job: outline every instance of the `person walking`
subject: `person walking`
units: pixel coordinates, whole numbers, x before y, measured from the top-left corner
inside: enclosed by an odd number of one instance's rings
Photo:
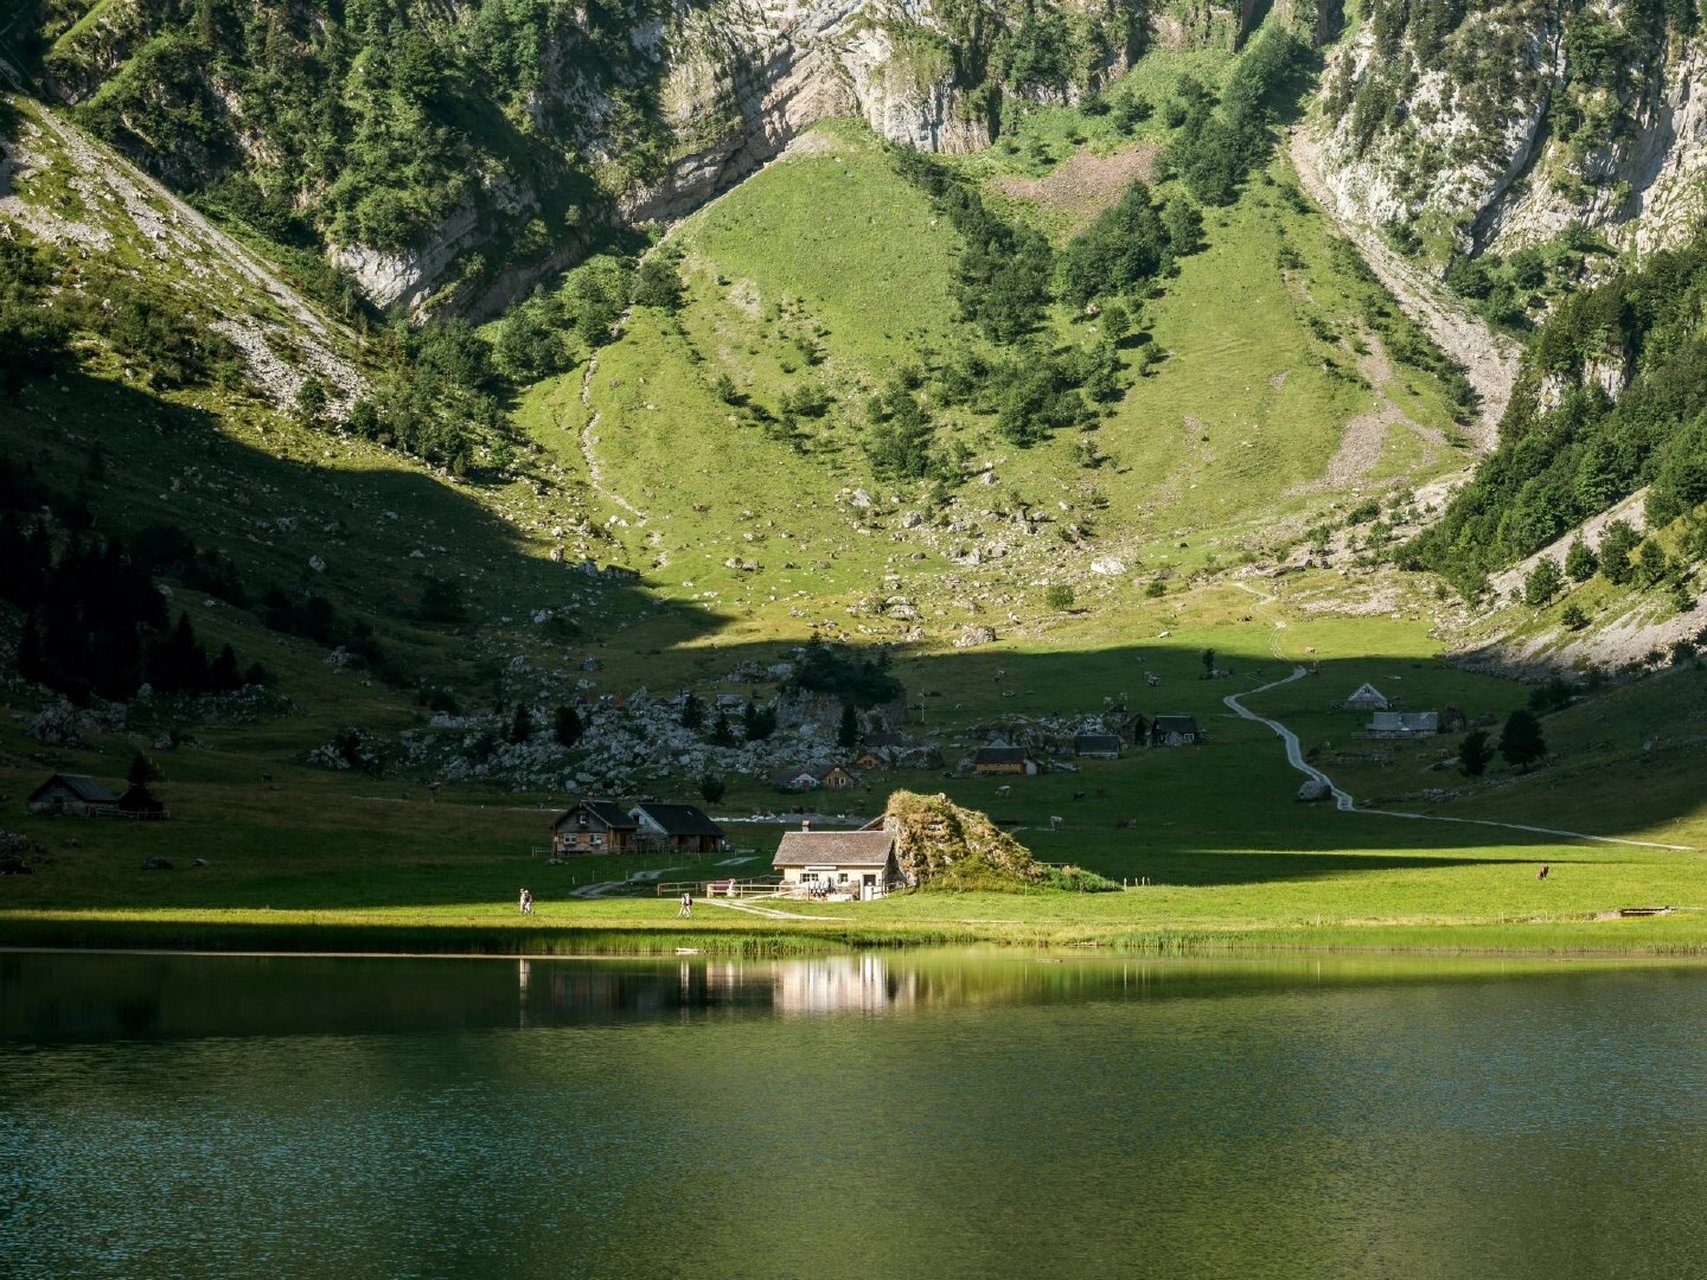
[[[519,909],[521,914],[533,914],[533,896],[530,890],[522,888],[520,892]]]
[[[681,899],[681,904],[678,913],[678,918],[692,918],[693,900],[690,892],[684,892]]]

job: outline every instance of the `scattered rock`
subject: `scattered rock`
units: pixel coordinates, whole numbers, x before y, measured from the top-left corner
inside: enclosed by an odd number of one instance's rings
[[[141,864],[141,869],[145,871],[158,870],[170,871],[174,869],[173,863],[168,859],[161,857],[145,859]]]
[[[966,649],[994,643],[997,638],[994,628],[986,625],[980,625],[966,628],[953,642],[953,648]]]

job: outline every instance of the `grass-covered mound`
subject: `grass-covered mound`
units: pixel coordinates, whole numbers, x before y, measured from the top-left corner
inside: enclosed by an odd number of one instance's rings
[[[945,794],[925,795],[907,791],[892,793],[885,811],[885,826],[897,834],[897,858],[904,873],[923,890],[1022,892],[1056,889],[1079,892],[1100,892],[1118,889],[1114,882],[1076,867],[1046,865],[981,812],[955,804]]]

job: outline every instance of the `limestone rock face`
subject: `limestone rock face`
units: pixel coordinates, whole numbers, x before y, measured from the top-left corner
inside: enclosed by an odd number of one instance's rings
[[[1331,55],[1322,90],[1328,184],[1343,214],[1366,224],[1407,228],[1436,259],[1494,248],[1502,252],[1553,239],[1575,223],[1602,233],[1615,245],[1644,252],[1677,244],[1691,235],[1707,212],[1707,36],[1652,23],[1636,0],[1556,0],[1540,5],[1502,0],[1469,9],[1448,31],[1423,19],[1377,15]],[[1376,10],[1398,12],[1391,0],[1376,0]],[[1599,53],[1610,46],[1623,52],[1610,60]]]

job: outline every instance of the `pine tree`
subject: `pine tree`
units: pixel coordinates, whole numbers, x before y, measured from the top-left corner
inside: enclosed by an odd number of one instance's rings
[[[841,712],[841,716],[837,739],[838,745],[845,749],[852,749],[858,741],[858,726],[856,710],[851,703],[843,702]]]
[[[1467,734],[1460,744],[1458,758],[1460,766],[1465,775],[1474,778],[1482,775],[1493,756],[1493,749],[1485,730],[1476,730]]]
[[[518,704],[514,713],[509,735],[511,743],[522,744],[531,739],[534,728],[531,712],[525,704]]]
[[[211,664],[208,673],[208,685],[213,691],[226,692],[240,688],[243,682],[239,671],[238,660],[233,648],[228,642],[222,648]]]
[[[685,694],[681,710],[680,719],[680,726],[689,730],[698,730],[704,723],[704,705],[697,695],[690,691]]]
[[[561,705],[555,709],[553,724],[553,733],[558,744],[566,748],[573,747],[583,734],[584,728],[578,713],[574,707],[567,705]]]
[[[1547,750],[1539,721],[1532,712],[1521,708],[1511,712],[1502,730],[1499,741],[1499,754],[1510,764],[1525,772],[1530,765],[1546,756]]]
[[[734,742],[734,735],[725,713],[720,709],[712,725],[710,736],[710,740],[714,745],[723,746],[732,746]]]

